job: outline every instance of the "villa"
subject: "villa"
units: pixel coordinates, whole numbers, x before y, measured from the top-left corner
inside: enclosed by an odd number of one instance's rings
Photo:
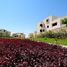
[[[11,32],[4,29],[0,29],[0,37],[8,37],[9,36],[15,38],[22,38],[20,39],[25,38],[25,34],[23,33],[11,33]]]
[[[12,37],[17,38],[25,38],[25,34],[21,33],[14,33],[13,32]]]
[[[11,32],[4,29],[0,29],[0,36],[10,36]]]
[[[67,16],[63,17],[50,16],[48,17],[39,23],[39,24],[37,24],[37,33],[40,33],[51,30],[51,31],[54,30],[54,31],[59,31],[60,29],[65,28],[67,29],[66,27],[66,24],[62,24],[62,21],[61,21],[62,19],[67,18]],[[67,30],[66,31],[67,31]]]

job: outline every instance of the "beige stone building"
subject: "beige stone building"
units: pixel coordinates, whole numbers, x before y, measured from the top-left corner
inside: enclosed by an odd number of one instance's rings
[[[37,33],[40,33],[51,30],[51,31],[54,30],[54,31],[58,30],[62,28],[65,28],[66,26],[66,24],[62,24],[61,20],[65,18],[67,18],[67,16],[63,17],[50,16],[46,18],[38,24],[37,25]]]
[[[13,32],[12,37],[17,38],[21,38],[21,39],[25,38],[25,34],[21,33],[14,33]]]
[[[0,29],[0,36],[3,37],[10,36],[11,34],[11,32],[4,29]]]

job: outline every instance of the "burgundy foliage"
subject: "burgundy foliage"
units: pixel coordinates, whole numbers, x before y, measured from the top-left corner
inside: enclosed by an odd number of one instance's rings
[[[67,48],[63,48],[60,46],[54,45],[50,45],[46,43],[38,42],[36,42],[28,40],[14,39],[0,39],[0,67],[67,67]]]

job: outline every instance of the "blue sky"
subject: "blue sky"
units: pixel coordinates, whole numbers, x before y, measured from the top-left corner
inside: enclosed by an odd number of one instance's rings
[[[2,29],[6,29],[12,32],[22,32],[28,35],[28,33],[34,32],[36,30],[36,26],[39,21],[41,21],[48,16],[52,16],[50,15],[55,16],[61,16],[59,17],[67,15],[67,0],[0,0],[0,28]]]

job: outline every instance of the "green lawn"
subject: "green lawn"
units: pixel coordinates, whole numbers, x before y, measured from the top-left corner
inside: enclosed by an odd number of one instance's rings
[[[33,39],[33,40],[37,41],[50,43],[54,44],[63,45],[67,46],[67,39],[61,39],[49,38],[37,38]]]

